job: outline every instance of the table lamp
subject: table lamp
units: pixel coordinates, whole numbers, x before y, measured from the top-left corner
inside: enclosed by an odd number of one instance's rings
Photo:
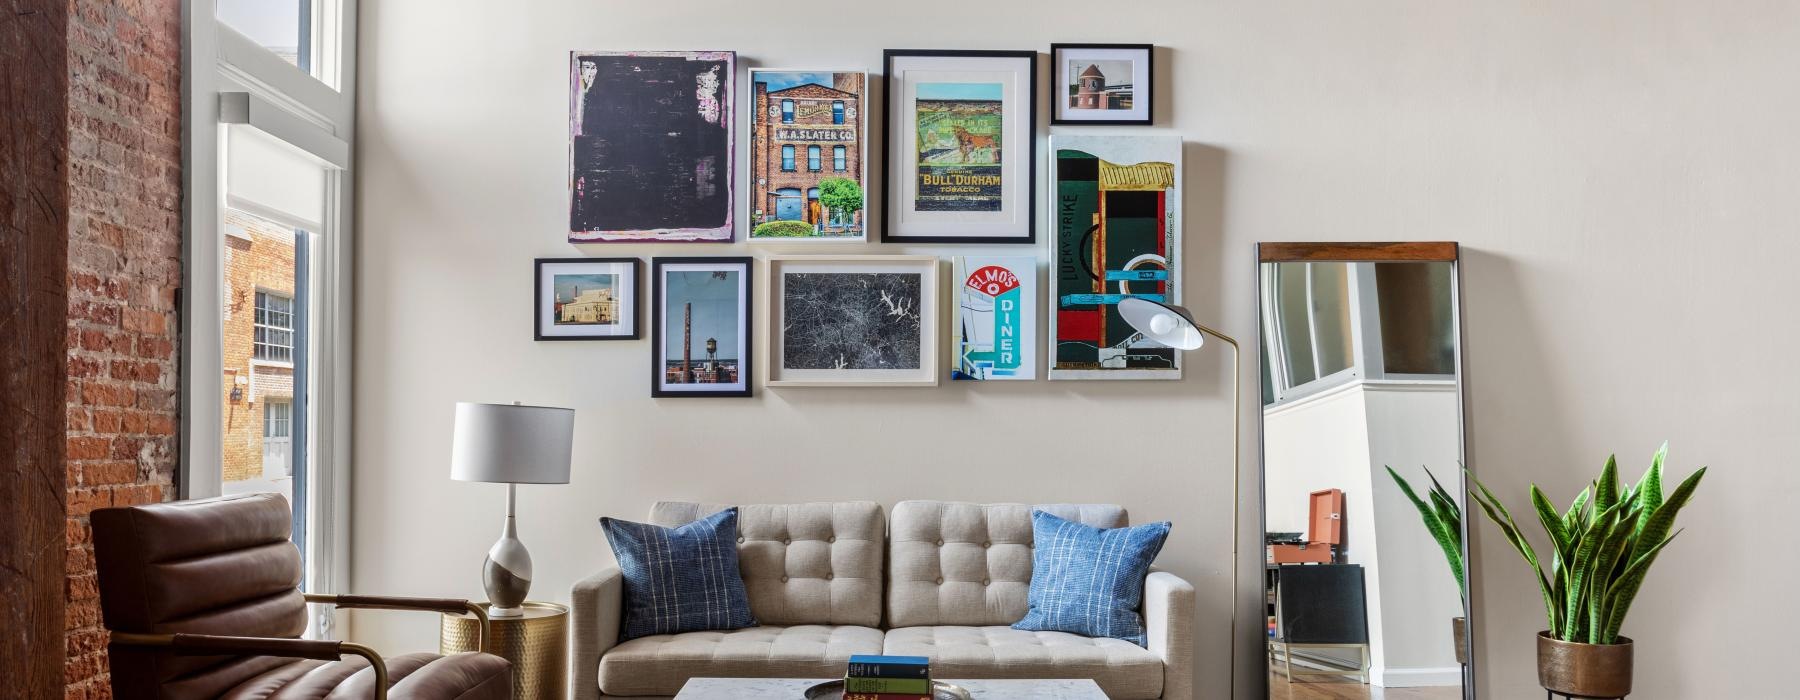
[[[1232,525],[1231,634],[1236,635],[1238,604],[1237,598],[1239,555],[1238,495],[1239,491],[1239,424],[1241,409],[1241,360],[1237,340],[1197,323],[1189,311],[1182,307],[1163,304],[1138,297],[1128,297],[1117,303],[1117,309],[1124,321],[1145,338],[1178,350],[1195,350],[1204,346],[1206,334],[1217,337],[1231,346],[1233,354],[1233,391],[1231,408],[1233,419],[1233,492]],[[1232,673],[1231,687],[1235,689],[1236,661],[1231,664]]]
[[[460,402],[456,405],[450,478],[458,481],[507,483],[506,513],[501,536],[488,552],[483,569],[484,586],[489,600],[489,616],[494,618],[521,617],[533,569],[528,551],[516,536],[515,515],[517,483],[564,484],[569,482],[574,410],[566,408]]]

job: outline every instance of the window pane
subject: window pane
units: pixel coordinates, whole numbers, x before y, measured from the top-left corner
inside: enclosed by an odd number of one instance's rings
[[[1315,353],[1320,376],[1327,376],[1351,367],[1354,359],[1352,347],[1348,279],[1348,264],[1340,262],[1310,263],[1311,284],[1311,303]]]
[[[296,376],[304,360],[297,348],[302,321],[295,299],[306,291],[298,265],[311,234],[279,222],[238,209],[224,211],[226,263],[224,276],[223,353],[224,390],[222,446],[222,492],[229,493],[279,492],[296,504],[293,433],[293,402],[304,389],[304,379]]]
[[[312,73],[311,0],[218,0],[217,15],[219,19],[240,33],[306,72]]]
[[[1454,374],[1454,333],[1451,309],[1451,264],[1443,262],[1428,263],[1376,263],[1376,284],[1380,307],[1383,358],[1386,372],[1397,374]]]
[[[1281,358],[1288,375],[1287,387],[1297,386],[1314,380],[1318,376],[1314,367],[1307,292],[1307,276],[1306,263],[1279,263],[1275,265],[1277,297],[1275,307],[1285,357]]]

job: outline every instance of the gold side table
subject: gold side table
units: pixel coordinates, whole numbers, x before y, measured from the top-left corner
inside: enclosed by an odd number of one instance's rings
[[[489,651],[513,663],[513,697],[522,700],[565,700],[568,682],[567,669],[568,607],[554,603],[526,601],[522,618],[491,618]],[[472,614],[443,614],[440,633],[440,653],[445,655],[474,651],[479,624]]]

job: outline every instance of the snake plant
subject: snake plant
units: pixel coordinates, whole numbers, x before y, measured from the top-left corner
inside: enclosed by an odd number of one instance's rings
[[[1566,511],[1559,512],[1534,483],[1529,492],[1538,520],[1554,545],[1547,575],[1535,550],[1503,504],[1470,473],[1471,494],[1536,574],[1553,637],[1564,641],[1603,645],[1616,643],[1620,628],[1651,564],[1680,531],[1671,533],[1678,512],[1687,504],[1707,470],[1703,466],[1685,479],[1665,498],[1663,491],[1663,469],[1668,449],[1666,441],[1654,456],[1648,470],[1636,486],[1619,483],[1616,459],[1609,457],[1599,477],[1581,492]]]
[[[1462,512],[1457,502],[1427,468],[1426,472],[1432,483],[1432,490],[1428,493],[1429,503],[1417,496],[1410,483],[1390,466],[1386,470],[1402,491],[1418,510],[1428,531],[1443,550],[1460,591],[1464,590],[1464,565],[1462,543]]]

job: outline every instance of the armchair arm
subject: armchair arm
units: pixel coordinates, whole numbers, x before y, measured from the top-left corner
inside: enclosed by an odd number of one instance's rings
[[[465,599],[447,599],[385,596],[342,595],[309,593],[304,595],[306,602],[333,605],[338,608],[351,609],[371,609],[428,611],[446,614],[473,614],[478,621],[477,649],[484,652],[488,651],[490,621],[485,609]]]
[[[371,648],[362,645],[332,640],[318,640],[185,634],[149,634],[116,632],[111,635],[111,644],[131,646],[164,647],[178,655],[242,655],[249,654],[334,661],[346,654],[358,655],[368,660],[375,678],[374,700],[386,700],[388,693],[388,675],[384,660]]]
[[[615,566],[606,568],[574,585],[571,592],[572,638],[572,668],[570,696],[575,700],[599,700],[598,676],[600,659],[605,652],[617,644],[623,609],[623,583],[621,571]]]
[[[1190,583],[1171,573],[1154,570],[1146,577],[1143,604],[1148,651],[1162,659],[1164,668],[1163,700],[1188,700],[1193,697],[1193,677],[1196,601],[1195,589]]]

